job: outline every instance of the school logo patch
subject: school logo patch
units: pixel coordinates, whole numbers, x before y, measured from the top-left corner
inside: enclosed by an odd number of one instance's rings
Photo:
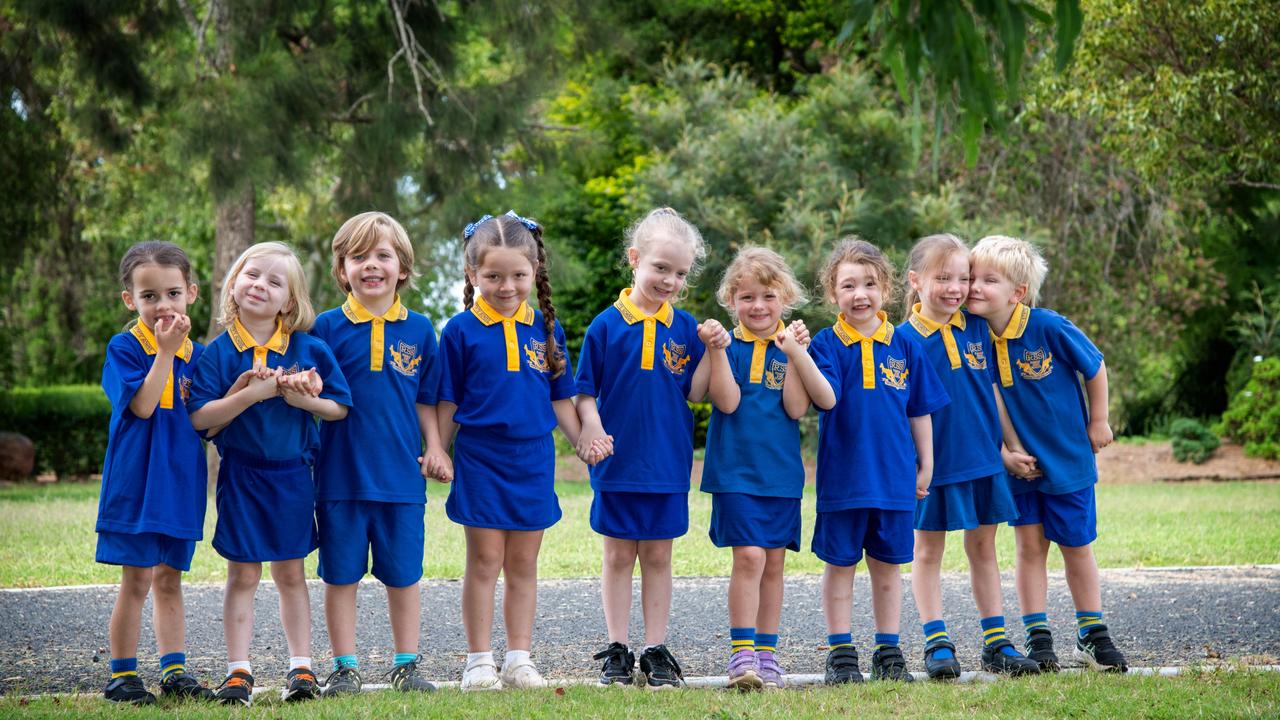
[[[192,384],[192,380],[190,376],[181,376],[178,384],[180,397],[184,404],[189,400]]]
[[[528,343],[524,346],[523,351],[526,357],[526,364],[532,369],[539,372],[547,372],[549,368],[546,356],[546,351],[547,343],[538,341],[531,338]]]
[[[879,366],[886,386],[901,390],[906,390],[906,382],[909,371],[906,367],[905,359],[895,359],[891,357],[886,357],[887,366],[883,363]]]
[[[787,363],[774,359],[763,375],[763,383],[766,388],[772,390],[782,390],[787,368]]]
[[[987,369],[987,363],[981,342],[971,342],[966,344],[966,350],[964,354],[969,368],[976,370],[983,370]]]
[[[284,369],[283,374],[288,375],[292,375],[301,372],[301,368],[296,362],[293,365],[286,369]]]
[[[421,359],[417,346],[409,344],[402,340],[397,344],[388,348],[391,359],[392,368],[401,374],[410,377],[416,376]]]
[[[687,354],[687,346],[678,344],[672,339],[668,339],[663,346],[663,360],[664,364],[670,372],[676,375],[683,375],[690,358]]]
[[[1045,378],[1051,374],[1053,357],[1051,353],[1047,353],[1042,347],[1034,351],[1024,351],[1022,359],[1016,361],[1021,377],[1028,380],[1037,380]]]

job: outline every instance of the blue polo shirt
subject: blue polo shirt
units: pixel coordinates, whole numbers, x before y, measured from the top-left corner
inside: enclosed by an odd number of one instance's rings
[[[203,346],[185,339],[174,360],[156,409],[148,419],[137,418],[128,406],[152,367],[158,348],[153,332],[140,321],[129,330],[109,340],[101,383],[112,406],[108,443],[103,468],[100,501],[95,531],[131,534],[156,533],[183,540],[202,540],[206,500],[207,474],[202,441],[189,422],[188,405],[194,367],[203,353]]]
[[[840,316],[833,327],[821,330],[813,339],[809,351],[836,394],[836,406],[820,414],[817,475],[816,484],[818,513],[860,508],[908,511],[915,509],[916,452],[908,418],[927,415],[947,405],[949,398],[919,344],[896,330],[881,311],[881,325],[871,337],[864,337]]]
[[[347,382],[327,345],[304,332],[285,333],[279,323],[271,339],[264,345],[259,345],[237,318],[231,327],[212,341],[197,363],[188,407],[193,412],[214,400],[221,399],[242,373],[253,368],[255,357],[271,368],[283,367],[288,372],[299,372],[315,367],[325,385],[320,396],[349,407],[352,403]],[[301,458],[308,464],[313,463],[319,442],[319,433],[315,417],[305,410],[288,405],[282,397],[278,396],[249,406],[212,438],[219,451],[229,448],[254,457],[269,460],[292,460]]]
[[[438,345],[434,328],[428,317],[405,308],[398,297],[383,316],[374,316],[350,294],[342,306],[320,313],[310,334],[328,344],[350,388],[353,404],[344,420],[320,423],[320,447],[316,462],[317,501],[354,500],[405,503],[426,503],[425,485],[417,458],[423,454],[423,444],[416,404],[435,406],[439,378]]]
[[[454,420],[460,426],[485,430],[500,437],[516,440],[527,440],[545,437],[557,426],[557,420],[550,402],[574,397],[575,387],[563,330],[558,321],[554,325],[557,350],[564,358],[564,371],[555,378],[551,378],[547,362],[547,337],[542,313],[522,303],[511,318],[503,316],[478,296],[471,308],[451,318],[442,332],[439,400],[457,404]]]
[[[1003,437],[989,371],[992,355],[988,324],[983,319],[963,311],[956,311],[948,323],[940,325],[921,315],[917,303],[908,321],[896,329],[919,343],[952,402],[932,413],[934,460],[933,487],[993,476],[1004,472],[1000,449]]]
[[[768,497],[800,498],[803,492],[804,470],[801,458],[799,422],[787,415],[782,402],[782,389],[789,359],[771,340],[783,326],[780,321],[778,328],[766,338],[759,338],[740,325],[734,329],[732,342],[726,351],[734,380],[740,388],[741,400],[733,413],[725,414],[713,406],[708,432],[701,490],[712,493],[738,493]]]
[[[590,469],[593,490],[615,492],[669,493],[689,492],[692,463],[693,415],[687,404],[693,374],[706,349],[697,336],[697,323],[691,315],[666,303],[653,315],[646,315],[629,300],[629,287],[620,293],[618,301],[594,318],[587,331],[578,368],[577,392],[596,397],[604,430],[614,437],[614,454]]]
[[[1010,477],[1011,488],[1016,495],[1034,490],[1049,494],[1067,494],[1096,484],[1098,475],[1095,456],[1087,432],[1088,414],[1087,399],[1078,375],[1091,380],[1102,366],[1103,354],[1070,320],[1052,311],[1018,304],[1003,335],[991,335],[995,358],[988,364],[1020,439],[1045,474],[1032,482]]]

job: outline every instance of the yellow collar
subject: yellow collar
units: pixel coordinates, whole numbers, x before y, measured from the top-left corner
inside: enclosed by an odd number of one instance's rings
[[[534,318],[534,311],[528,306],[527,301],[523,301],[510,318],[503,315],[495,309],[481,296],[477,295],[470,311],[487,327],[501,322],[518,322],[525,325],[532,325]]]
[[[654,314],[649,315],[640,310],[629,298],[633,288],[624,288],[620,293],[618,299],[613,305],[629,325],[646,320],[655,320],[662,323],[668,327],[672,324],[674,312],[669,302],[664,302]]]
[[[770,335],[762,338],[755,335],[740,323],[733,331],[734,337],[744,341],[753,343],[752,358],[749,373],[749,384],[759,384],[763,382],[763,375],[766,353],[768,347],[777,334],[783,330],[785,326],[781,319]]]
[[[780,319],[775,329],[767,336],[763,337],[759,337],[755,335],[742,324],[740,323],[735,327],[733,333],[736,338],[749,342],[763,343],[767,344],[773,340],[779,332],[786,327]]]
[[[359,324],[377,319],[390,322],[405,320],[408,314],[401,302],[397,293],[394,302],[386,312],[380,316],[375,316],[362,305],[353,294],[349,293],[341,308],[344,314],[353,324]]]
[[[254,356],[254,363],[266,365],[267,351],[272,351],[283,356],[289,347],[290,334],[284,330],[282,320],[278,318],[275,331],[267,343],[260,345],[237,317],[233,321],[233,325],[227,329],[227,333],[239,353],[252,348]]]
[[[921,303],[916,303],[913,307],[909,321],[916,330],[925,338],[940,330],[944,348],[947,354],[950,366],[953,370],[961,368],[959,351],[952,333],[952,327],[958,328],[962,331],[966,328],[966,323],[963,313],[956,311],[946,323],[938,323],[927,317],[921,313]]]
[[[833,329],[838,338],[847,346],[851,346],[854,342],[863,341],[875,341],[886,345],[890,344],[894,329],[893,323],[889,322],[885,311],[879,311],[876,316],[881,322],[880,327],[869,337],[862,334],[845,320],[843,313],[839,314]]]
[[[1008,341],[1022,337],[1029,322],[1030,310],[1025,304],[1018,303],[1003,333],[998,336],[991,330],[990,334],[995,351],[1000,380],[1003,387],[1011,387],[1014,383],[1008,351]]]
[[[158,344],[153,332],[139,320],[129,331],[139,343],[147,355],[156,355],[158,351]],[[193,344],[189,338],[184,338],[183,343],[175,355],[185,361],[189,361],[193,351]]]

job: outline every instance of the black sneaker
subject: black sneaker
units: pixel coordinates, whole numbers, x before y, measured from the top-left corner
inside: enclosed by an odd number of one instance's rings
[[[634,680],[633,671],[635,663],[635,656],[623,643],[613,642],[604,650],[594,655],[592,659],[604,661],[599,682],[603,685],[632,685]]]
[[[907,669],[906,661],[899,646],[887,646],[874,651],[872,659],[871,680],[894,680],[908,682],[914,682],[914,677]]]
[[[1009,655],[1001,650],[1006,647],[1014,648],[1013,644],[1005,638],[990,645],[984,645],[981,656],[981,662],[983,669],[991,673],[1015,676],[1034,674],[1039,674],[1041,669],[1040,663],[1021,654]]]
[[[254,680],[251,674],[243,670],[236,670],[227,676],[221,684],[215,691],[215,699],[224,704],[232,704],[239,703],[247,707],[251,705],[253,697]]]
[[[104,696],[106,700],[119,703],[129,703],[137,705],[147,705],[154,704],[156,700],[155,696],[146,689],[140,677],[136,673],[113,678],[104,689]]]
[[[288,674],[281,695],[282,701],[291,702],[312,699],[320,697],[321,691],[314,673],[307,667],[293,668]]]
[[[422,656],[418,655],[412,660],[395,666],[387,675],[394,690],[405,692],[430,692],[435,690],[436,686],[419,675],[417,665]]]
[[[924,666],[929,678],[935,680],[943,680],[960,678],[961,673],[961,666],[955,656],[956,648],[949,640],[938,640],[927,645],[924,651]],[[943,649],[951,651],[953,657],[945,658],[936,658],[936,652]]]
[[[1046,629],[1035,629],[1028,633],[1025,649],[1028,658],[1038,663],[1041,672],[1058,672],[1060,668],[1060,663],[1055,651],[1051,632]]]
[[[1077,638],[1075,653],[1076,659],[1081,661],[1092,670],[1127,673],[1127,665],[1124,656],[1115,646],[1105,625],[1100,624],[1095,626],[1082,638]]]
[[[344,665],[333,671],[325,681],[323,692],[324,696],[336,696],[342,694],[357,693],[361,691],[363,683],[362,675],[357,668]]]
[[[859,659],[855,648],[850,645],[837,647],[830,650],[826,660],[824,683],[830,685],[852,683],[860,683],[865,681],[858,664]]]
[[[179,670],[172,673],[160,681],[160,696],[173,696],[181,698],[192,698],[202,700],[214,700],[214,692],[184,671]]]
[[[681,667],[665,645],[661,644],[643,650],[640,660],[640,670],[646,677],[646,689],[654,690],[670,688],[677,688],[683,685],[683,676]]]

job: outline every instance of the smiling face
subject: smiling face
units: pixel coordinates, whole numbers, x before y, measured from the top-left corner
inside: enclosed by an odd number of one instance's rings
[[[844,262],[839,264],[835,272],[834,297],[830,299],[837,304],[846,321],[864,335],[870,335],[882,324],[877,314],[882,308],[884,288],[882,280],[874,267],[865,263]]]
[[[402,267],[398,255],[390,238],[383,236],[376,245],[366,251],[345,256],[340,271],[340,280],[351,287],[351,291],[358,301],[365,307],[385,305],[389,307],[396,292],[399,283],[408,277],[410,269]]]
[[[261,321],[274,318],[289,309],[292,301],[287,272],[286,258],[279,255],[270,254],[249,258],[235,278],[231,293],[241,316],[248,321]]]
[[[488,304],[504,316],[511,317],[530,294],[534,277],[534,267],[525,253],[518,249],[495,246],[487,248],[481,257],[479,267],[467,269],[468,279]]]
[[[637,247],[628,248],[628,260],[634,272],[633,287],[630,300],[645,313],[650,314],[657,312],[664,302],[673,302],[685,283],[694,262],[694,253],[688,244],[673,238],[659,237],[650,242],[642,253]]]
[[[753,277],[747,276],[742,278],[733,294],[733,310],[740,323],[753,334],[759,337],[772,334],[782,317],[783,307],[777,288],[764,285]]]
[[[129,309],[138,313],[140,321],[150,330],[154,332],[158,321],[169,320],[186,314],[186,307],[196,299],[197,287],[187,282],[181,269],[175,266],[146,263],[133,268],[130,280],[130,289],[122,292],[122,299]]]
[[[967,306],[969,311],[990,321],[1007,321],[1017,304],[1025,298],[1027,289],[1025,284],[1016,285],[991,263],[975,262],[972,267]]]
[[[961,252],[952,252],[937,266],[922,273],[909,272],[908,279],[912,287],[920,297],[921,313],[930,320],[941,323],[947,322],[966,300],[969,292],[970,278],[969,260],[967,255]]]

